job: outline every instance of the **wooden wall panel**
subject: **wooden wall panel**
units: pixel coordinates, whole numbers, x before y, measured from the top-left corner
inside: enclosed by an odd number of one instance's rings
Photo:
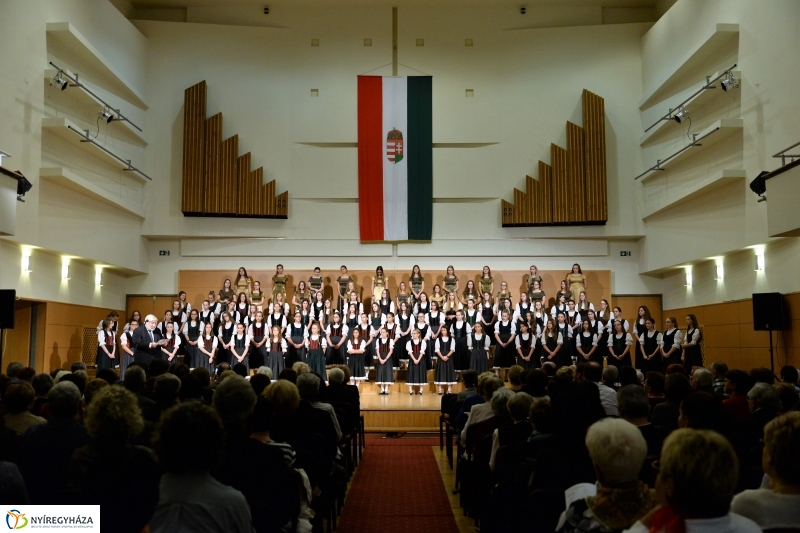
[[[270,215],[276,215],[275,186],[275,180],[271,180],[271,181],[264,185],[265,193],[265,199],[267,202],[266,213]],[[262,173],[263,173],[263,169],[258,169]]]
[[[527,198],[525,193],[515,188],[513,192],[514,194],[514,205],[517,206],[514,212],[513,221],[516,224],[527,222],[529,221],[529,216],[526,208],[527,206]]]
[[[222,114],[219,113],[205,120],[205,153],[204,176],[204,213],[219,213],[221,208],[220,195],[220,151],[222,131]]]
[[[48,372],[55,368],[69,368],[72,363],[81,359],[82,331],[84,326],[94,327],[107,316],[109,309],[59,303],[55,302],[47,302],[44,342],[44,356],[41,364],[37,361],[37,372]],[[118,309],[121,321],[125,311]]]
[[[14,362],[18,362],[29,367],[30,351],[30,345],[32,310],[32,305],[30,301],[18,300],[15,303],[15,319],[14,329],[7,329],[3,330],[3,338],[2,369],[0,372],[4,372],[9,363]]]
[[[203,81],[185,90],[184,105],[184,128],[183,161],[182,192],[182,212],[187,213],[199,213],[203,211],[204,199],[203,194],[204,159],[204,126],[206,115],[206,82]]]
[[[537,210],[542,214],[537,220],[538,223],[548,224],[553,222],[552,183],[552,167],[539,160],[538,171],[539,169],[539,196],[537,199]]]
[[[178,289],[187,292],[188,301],[194,306],[199,306],[210,290],[219,291],[225,279],[235,280],[236,271],[208,270],[179,270],[178,275]],[[608,270],[584,271],[587,278],[587,297],[597,308],[601,299],[609,300],[612,306],[616,305],[611,295],[611,276]],[[508,284],[514,300],[518,302],[519,292],[524,291],[528,272],[520,270],[492,271],[495,282],[495,292],[499,291],[500,283],[505,280]],[[539,271],[542,277],[548,310],[554,303],[554,296],[558,289],[560,282],[567,274],[567,270],[549,271]],[[366,306],[371,304],[371,281],[374,271],[360,270],[350,270],[350,275],[356,280],[357,290]],[[244,263],[250,277],[261,282],[262,289],[269,295],[272,289],[271,279],[275,269],[265,270]],[[408,283],[409,271],[393,271],[385,267],[390,293],[394,298],[400,281]],[[313,270],[292,270],[287,265],[286,274],[290,277],[287,286],[287,294],[292,294],[299,280],[306,280],[313,274]],[[430,295],[434,284],[442,284],[443,271],[422,272],[425,280],[425,291]],[[325,298],[332,298],[336,293],[335,280],[340,273],[322,271],[325,281]],[[477,270],[457,270],[456,274],[459,278],[459,290],[463,290],[468,280],[478,281],[481,272]],[[623,309],[631,308],[631,317],[636,310],[626,304]],[[163,312],[162,308],[155,314],[160,317]],[[129,297],[129,311],[134,310],[130,305],[132,297]]]
[[[505,200],[501,200],[501,217],[503,226],[513,224],[514,210],[513,204]]]
[[[604,222],[608,220],[607,205],[607,190],[604,99],[590,91],[583,89],[583,127],[585,134],[586,177],[586,191],[587,221]]]
[[[250,173],[251,152],[248,152],[238,158],[237,165],[237,189],[238,193],[237,198],[237,209],[239,213],[244,213],[246,209],[245,200],[245,194],[242,192],[247,190]]]
[[[553,222],[558,223],[565,223],[569,221],[568,206],[568,186],[567,151],[555,144],[551,144],[552,184]]]
[[[769,332],[753,330],[752,299],[745,299],[740,301],[665,310],[664,317],[671,316],[676,318],[680,327],[685,330],[685,316],[690,313],[695,314],[703,331],[705,362],[706,366],[717,359],[727,363],[730,368],[739,368],[747,370],[758,367],[770,368],[769,343]],[[800,293],[784,294],[785,315],[789,317],[787,331],[772,332],[775,372],[785,365],[800,366],[800,318],[792,319],[800,316]]]
[[[237,208],[238,187],[237,178],[238,135],[234,135],[221,143],[220,148],[220,186],[219,190],[220,200],[220,212],[224,214],[236,214],[240,212]]]
[[[276,215],[284,217],[288,217],[288,191],[284,191],[284,192],[277,196],[275,202],[276,208]]]
[[[567,122],[567,181],[568,215],[569,221],[574,223],[586,221],[586,204],[585,183],[586,179],[585,166],[585,142],[583,129],[572,122]]]

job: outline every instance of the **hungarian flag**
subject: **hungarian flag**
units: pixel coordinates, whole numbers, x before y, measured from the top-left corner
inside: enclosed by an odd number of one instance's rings
[[[432,226],[432,77],[426,76],[394,77],[358,76],[358,167],[360,239],[369,242],[394,241],[431,241]]]

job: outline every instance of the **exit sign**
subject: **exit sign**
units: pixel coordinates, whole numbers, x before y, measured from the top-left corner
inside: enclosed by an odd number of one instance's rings
[[[630,251],[620,251],[620,256],[624,257],[628,257],[632,256],[632,252]],[[168,253],[167,254],[168,256]]]
[[[159,250],[159,256],[168,256],[170,255],[170,251],[168,250]]]

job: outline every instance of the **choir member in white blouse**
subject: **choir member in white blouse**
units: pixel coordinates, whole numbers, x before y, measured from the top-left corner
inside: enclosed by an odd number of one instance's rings
[[[592,323],[587,319],[582,321],[581,326],[581,331],[577,338],[576,347],[577,352],[584,360],[580,362],[587,362],[597,359],[593,357],[597,351],[598,336],[595,330],[592,329]]]
[[[661,349],[662,363],[664,370],[671,364],[680,363],[682,336],[682,331],[676,328],[676,319],[673,317],[668,317],[665,322],[665,330],[662,335]]]
[[[555,322],[551,319],[548,320],[540,338],[540,342],[543,352],[541,359],[542,364],[547,361],[554,362],[558,354],[562,347],[564,340],[562,335],[555,326]]]
[[[613,319],[608,321],[607,327],[607,331],[610,333],[613,329],[613,322],[618,320],[622,323],[624,328],[626,332],[630,332],[630,323],[626,319],[622,318],[622,311],[620,307],[613,307]]]
[[[170,321],[167,325],[166,332],[163,339],[166,341],[166,345],[162,346],[161,350],[167,361],[172,362],[176,355],[181,342],[181,337],[175,333],[175,323]]]
[[[244,364],[249,374],[249,361],[247,357],[252,339],[245,331],[245,326],[241,323],[236,324],[237,331],[232,340],[231,352],[233,364]]]
[[[620,367],[631,366],[630,353],[630,347],[634,341],[631,334],[627,332],[621,320],[615,319],[613,322],[613,329],[608,341],[608,346],[610,355],[615,366]]]
[[[639,345],[642,361],[642,371],[645,375],[649,371],[662,371],[661,352],[660,347],[663,343],[663,335],[655,329],[655,322],[652,317],[648,317],[645,321],[646,332],[639,337]]]

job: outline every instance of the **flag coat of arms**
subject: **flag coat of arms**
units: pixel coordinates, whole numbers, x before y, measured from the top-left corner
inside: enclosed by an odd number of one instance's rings
[[[430,241],[432,229],[432,77],[426,76],[394,77],[358,76],[358,178],[360,239],[365,242],[400,241]]]

